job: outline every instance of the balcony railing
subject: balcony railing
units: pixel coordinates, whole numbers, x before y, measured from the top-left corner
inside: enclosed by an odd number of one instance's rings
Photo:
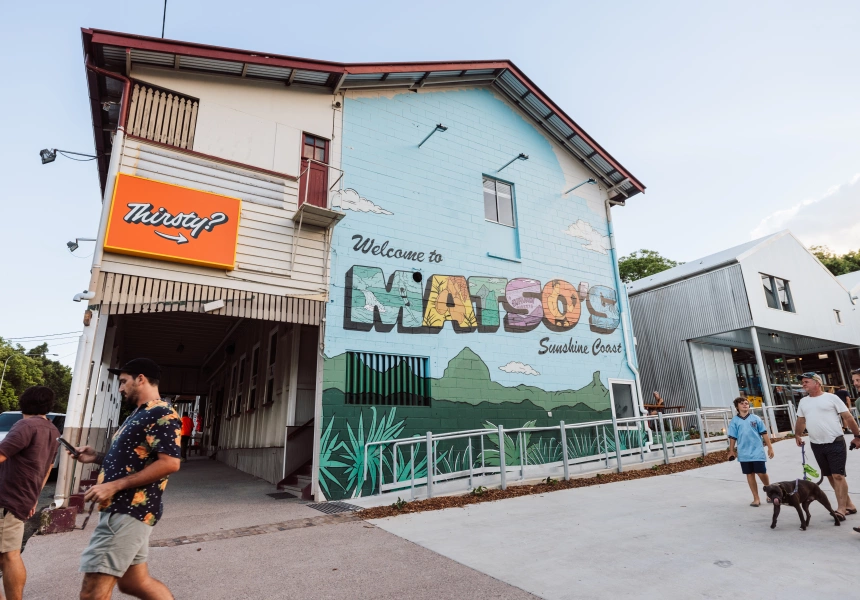
[[[127,130],[128,134],[153,141],[184,149],[193,149],[194,138],[199,100],[173,92],[142,83],[136,82],[133,87],[129,110]]]

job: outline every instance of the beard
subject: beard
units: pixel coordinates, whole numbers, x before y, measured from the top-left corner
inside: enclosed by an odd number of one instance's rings
[[[127,392],[120,392],[123,402],[133,406],[137,404],[139,395],[136,386]]]

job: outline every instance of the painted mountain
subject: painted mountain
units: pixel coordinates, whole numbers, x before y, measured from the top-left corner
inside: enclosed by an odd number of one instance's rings
[[[426,379],[418,376],[407,362],[403,361],[387,368],[373,368],[353,355],[343,354],[325,360],[323,389],[331,401],[337,396],[343,396],[343,403],[363,405],[428,406],[430,402],[444,401],[468,404],[472,406],[527,402],[545,411],[580,405],[593,411],[601,411],[609,409],[609,392],[600,380],[600,373],[595,371],[592,382],[577,390],[547,391],[531,385],[505,386],[491,379],[489,368],[478,355],[467,347],[450,361],[441,378]],[[345,395],[347,372],[354,380],[350,388],[359,391]]]

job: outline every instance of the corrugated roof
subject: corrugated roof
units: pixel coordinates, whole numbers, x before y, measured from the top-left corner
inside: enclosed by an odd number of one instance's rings
[[[611,200],[622,201],[645,190],[645,186],[598,144],[509,60],[406,63],[341,63],[269,54],[93,29],[82,29],[84,50],[97,65],[126,75],[132,63],[229,76],[281,81],[286,85],[302,85],[329,88],[334,92],[353,89],[424,88],[429,86],[492,85],[529,116],[541,128],[591,171],[609,190]],[[98,152],[103,155],[110,142],[105,126],[117,123],[104,123],[99,110],[103,96],[109,96],[103,77],[88,77],[90,97],[100,101],[92,103],[94,129]],[[106,169],[107,161],[99,161],[100,172]],[[106,173],[102,173],[103,186]]]
[[[738,261],[738,257],[770,239],[787,234],[787,231],[782,231],[777,233],[744,243],[686,263],[651,276],[627,284],[628,295],[633,295],[706,272],[711,271],[718,268]]]

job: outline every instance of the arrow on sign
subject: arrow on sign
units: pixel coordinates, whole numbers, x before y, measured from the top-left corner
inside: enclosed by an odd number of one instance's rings
[[[174,241],[178,244],[183,244],[189,241],[181,232],[176,236],[171,236],[158,231],[154,231],[155,234],[163,238]]]

